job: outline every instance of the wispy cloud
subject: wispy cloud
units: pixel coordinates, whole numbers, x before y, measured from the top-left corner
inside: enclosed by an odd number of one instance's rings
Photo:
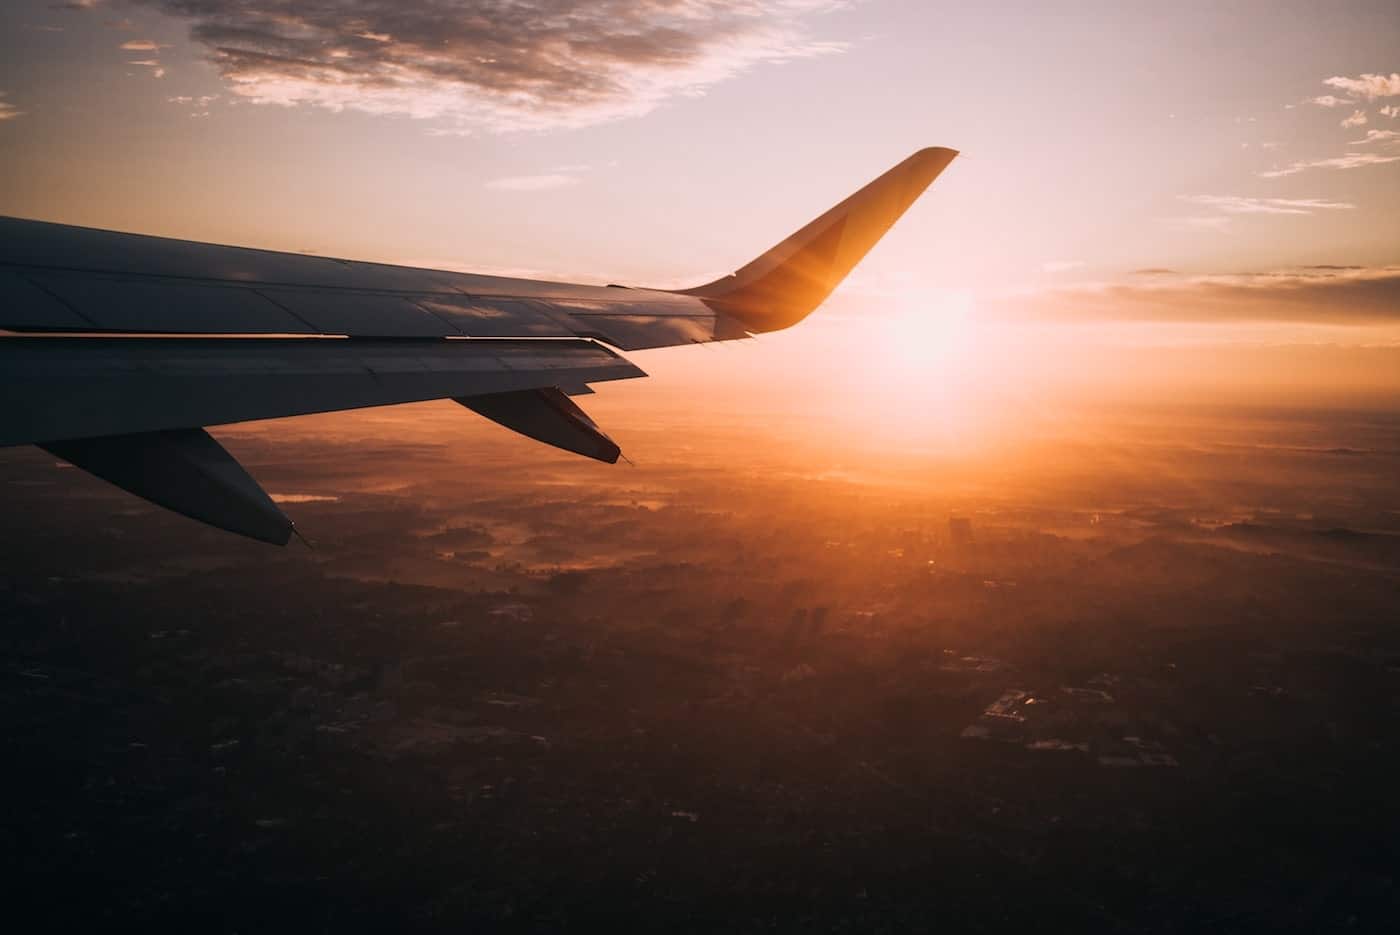
[[[1180,197],[1185,201],[1217,209],[1228,214],[1305,215],[1321,210],[1342,210],[1355,208],[1355,204],[1318,199],[1299,199],[1265,198],[1225,195],[1188,195]]]
[[[1358,126],[1365,125],[1368,121],[1367,115],[1364,111],[1357,109],[1349,116],[1343,119],[1339,124],[1344,128],[1353,128]]]
[[[583,126],[643,114],[676,97],[694,96],[761,63],[776,63],[839,52],[842,44],[813,39],[805,27],[813,15],[844,5],[842,0],[464,0],[450,4],[441,0],[311,0],[138,0],[167,14],[191,20],[191,35],[222,73],[234,94],[258,103],[313,106],[433,120],[441,132],[536,130]]]
[[[1395,142],[1400,142],[1400,131],[1392,130],[1373,130],[1368,130],[1365,139],[1351,141],[1351,145],[1363,145],[1375,143],[1379,143],[1383,144]]]
[[[156,51],[166,47],[149,39],[141,39],[137,40],[130,40],[121,44],[120,49],[128,51]]]
[[[3,100],[7,95],[7,92],[0,91],[0,122],[5,122],[23,116],[26,112]]]
[[[567,187],[577,184],[581,180],[576,176],[560,173],[504,177],[491,180],[485,183],[485,187],[492,190],[511,191],[540,191]]]
[[[1376,153],[1348,153],[1343,156],[1325,159],[1298,161],[1284,167],[1257,173],[1262,178],[1276,178],[1293,175],[1314,168],[1346,170],[1400,161],[1400,155],[1384,155]]]
[[[1343,106],[1349,106],[1353,103],[1350,99],[1342,98],[1328,94],[1309,99],[1309,102],[1323,107],[1332,108]]]
[[[219,95],[202,95],[198,96],[180,95],[167,98],[167,102],[178,105],[192,108],[189,112],[189,116],[193,118],[204,118],[209,116],[210,112],[209,108],[212,103],[218,99]]]
[[[135,66],[140,66],[150,69],[151,76],[158,79],[164,77],[166,71],[161,62],[155,59],[146,59],[129,61],[127,64]]]
[[[1400,72],[1387,75],[1365,73],[1356,78],[1336,76],[1324,80],[1324,84],[1342,91],[1352,97],[1373,100],[1383,97],[1400,96]]]
[[[1087,283],[1011,293],[978,302],[988,314],[1065,320],[1218,322],[1279,321],[1353,325],[1400,322],[1400,267],[1315,266],[1278,271],[1190,277],[1157,275],[1129,283]]]

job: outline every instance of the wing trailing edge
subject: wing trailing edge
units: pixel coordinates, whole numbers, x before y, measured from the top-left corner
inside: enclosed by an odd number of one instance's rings
[[[0,399],[17,402],[0,411],[0,446],[177,429],[555,386],[571,391],[592,383],[646,376],[642,370],[603,345],[584,340],[443,340],[421,341],[308,339],[78,338],[0,338]]]

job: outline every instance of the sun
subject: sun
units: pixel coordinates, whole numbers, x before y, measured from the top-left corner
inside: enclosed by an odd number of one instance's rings
[[[951,375],[960,375],[976,362],[971,359],[980,352],[972,292],[968,290],[935,290],[902,295],[895,298],[891,314],[880,325],[880,357],[886,368],[884,379],[901,384],[907,390],[946,385]]]
[[[862,368],[862,379],[852,386],[851,410],[873,441],[920,449],[959,450],[980,446],[1004,420],[1008,387],[1018,384],[1012,357],[997,330],[979,318],[973,292],[964,288],[911,291],[894,297],[878,316],[873,310],[863,323],[863,340],[868,351],[868,364]]]

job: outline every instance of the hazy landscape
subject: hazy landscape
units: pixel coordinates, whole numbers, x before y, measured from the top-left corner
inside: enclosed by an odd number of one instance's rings
[[[8,449],[0,462],[0,515],[5,515],[0,729],[7,738],[5,868],[13,903],[50,928],[132,926],[176,930],[810,931],[1035,930],[1055,922],[1093,931],[1388,931],[1400,905],[1392,880],[1400,818],[1393,794],[1400,645],[1394,622],[1400,566],[1400,420],[1383,410],[1181,408],[1089,413],[1017,444],[947,455],[846,448],[817,413],[721,415],[608,390],[585,401],[637,464],[601,467],[512,436],[447,403],[245,426],[216,433],[283,504],[315,547],[271,548],[225,535],[148,506],[33,449]]]

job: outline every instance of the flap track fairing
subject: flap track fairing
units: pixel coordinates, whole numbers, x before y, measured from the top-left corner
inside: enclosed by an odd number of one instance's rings
[[[620,455],[620,449],[569,396],[557,388],[549,387],[522,391],[458,397],[454,401],[515,432],[556,447],[607,463],[616,463]]]
[[[41,448],[108,482],[156,504],[218,528],[277,545],[286,545],[293,532],[292,524],[260,486],[226,450],[202,428],[189,428],[41,443]]]

